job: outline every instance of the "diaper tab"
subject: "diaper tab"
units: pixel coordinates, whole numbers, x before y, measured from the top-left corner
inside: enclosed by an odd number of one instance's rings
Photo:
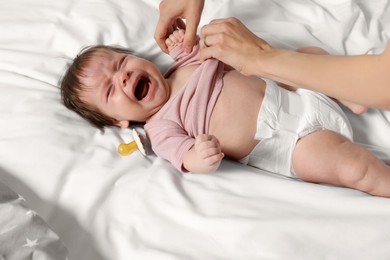
[[[293,133],[296,133],[296,129],[299,127],[300,119],[304,113],[304,107],[299,96],[297,93],[288,91],[280,87],[274,82],[270,80],[266,80],[266,89],[264,98],[258,116],[258,120],[257,131],[255,137],[258,140],[262,140],[271,137],[273,132],[278,129]]]

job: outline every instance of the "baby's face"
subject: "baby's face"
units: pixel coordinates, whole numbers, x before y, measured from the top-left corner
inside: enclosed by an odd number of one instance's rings
[[[85,72],[86,75],[82,78],[82,83],[88,87],[80,94],[81,101],[96,107],[103,113],[117,120],[118,126],[127,127],[129,121],[145,122],[161,108],[169,98],[169,86],[157,67],[152,63],[144,59],[132,55],[105,50],[100,50],[91,62]]]

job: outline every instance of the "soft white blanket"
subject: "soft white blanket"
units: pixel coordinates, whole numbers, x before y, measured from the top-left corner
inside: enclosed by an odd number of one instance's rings
[[[226,160],[217,173],[208,175],[180,174],[164,161],[154,156],[144,157],[137,152],[127,157],[120,157],[116,152],[116,145],[131,138],[130,130],[109,129],[103,134],[64,107],[60,101],[58,82],[67,64],[84,46],[98,43],[123,45],[153,60],[164,70],[172,60],[160,51],[152,37],[158,17],[158,0],[5,0],[0,3],[0,180],[26,198],[28,205],[40,214],[65,243],[70,253],[70,259],[91,260],[115,259],[160,260],[208,259],[212,260],[291,259],[390,259],[390,200],[371,196],[351,189],[305,183],[280,177]],[[352,55],[381,52],[390,38],[390,0],[206,0],[201,26],[216,18],[235,16],[242,20],[248,27],[273,45],[292,49],[309,45],[319,46],[331,53]],[[366,145],[384,159],[390,160],[390,113],[372,110],[360,118],[349,114],[354,127],[356,141]]]

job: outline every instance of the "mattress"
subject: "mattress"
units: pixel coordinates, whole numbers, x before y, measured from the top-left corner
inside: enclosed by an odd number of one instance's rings
[[[41,0],[4,0],[0,5],[0,181],[25,199],[25,205],[38,214],[67,248],[69,259],[92,260],[157,259],[162,260],[207,259],[213,260],[290,259],[390,259],[390,200],[346,188],[308,183],[286,178],[225,159],[220,169],[212,174],[181,174],[165,161],[152,154],[144,157],[139,151],[123,158],[116,151],[118,144],[132,140],[131,129],[108,128],[103,133],[63,106],[60,99],[59,82],[67,65],[83,47],[95,44],[114,44],[126,47],[156,63],[163,72],[173,60],[160,50],[153,38],[159,13],[157,0],[65,0],[61,1]],[[390,0],[366,0],[206,0],[199,28],[216,18],[237,17],[251,30],[275,47],[294,49],[306,46],[318,46],[335,55],[377,54],[384,50],[390,35]],[[353,127],[355,141],[365,146],[385,161],[390,162],[390,112],[371,109],[360,117],[345,110]]]

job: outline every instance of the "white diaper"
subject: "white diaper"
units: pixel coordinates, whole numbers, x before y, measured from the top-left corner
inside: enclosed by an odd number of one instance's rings
[[[302,89],[298,89],[296,92],[288,91],[280,87],[274,82],[270,80],[265,80],[267,84],[265,96],[258,115],[257,131],[254,139],[260,140],[260,142],[247,157],[243,158],[240,162],[274,173],[296,178],[292,168],[292,154],[298,139],[315,131],[326,129],[339,133],[351,140],[353,139],[352,129],[346,116],[339,106],[332,100],[325,95],[308,90]]]

